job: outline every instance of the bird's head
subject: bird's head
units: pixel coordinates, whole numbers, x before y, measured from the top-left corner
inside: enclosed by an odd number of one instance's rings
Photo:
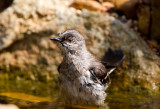
[[[62,49],[63,48],[65,52],[72,52],[83,49],[84,47],[85,49],[85,42],[84,38],[78,31],[74,30],[69,30],[65,31],[61,33],[59,33],[57,37],[49,38],[52,40],[58,42],[62,45]]]

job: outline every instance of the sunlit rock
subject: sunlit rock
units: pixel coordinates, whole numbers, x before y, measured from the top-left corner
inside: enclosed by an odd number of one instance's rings
[[[19,109],[16,105],[12,104],[0,104],[0,109]]]

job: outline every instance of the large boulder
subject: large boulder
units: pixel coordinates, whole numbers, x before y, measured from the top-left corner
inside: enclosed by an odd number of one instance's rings
[[[13,5],[0,14],[0,51],[0,66],[1,72],[8,72],[14,73],[14,71],[29,72],[30,78],[35,79],[37,75],[31,73],[35,72],[39,72],[38,74],[45,75],[46,79],[50,78],[53,74],[57,74],[57,67],[60,63],[62,59],[62,56],[60,51],[56,44],[49,40],[49,38],[54,36],[58,33],[68,29],[75,29],[85,36],[87,46],[89,51],[94,54],[97,58],[101,59],[104,55],[107,48],[117,49],[121,49],[125,52],[126,57],[124,61],[120,67],[111,75],[112,81],[111,89],[115,91],[120,90],[128,90],[135,91],[145,89],[153,91],[158,91],[160,83],[159,79],[160,77],[160,62],[159,58],[155,55],[144,41],[133,31],[125,24],[107,14],[105,15],[101,13],[84,10],[80,11],[73,8],[69,8],[70,1],[62,0],[38,0],[15,0]]]

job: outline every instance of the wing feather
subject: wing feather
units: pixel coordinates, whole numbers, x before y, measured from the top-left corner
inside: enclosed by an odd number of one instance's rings
[[[109,82],[109,74],[116,69],[117,66],[123,61],[124,57],[123,51],[121,50],[117,50],[113,51],[112,49],[108,49],[108,52],[107,50],[103,59],[102,63],[101,63],[97,61],[93,62],[90,68],[89,69],[89,70],[93,76],[92,77],[93,80],[98,81],[98,80],[103,84],[107,84],[105,83]]]

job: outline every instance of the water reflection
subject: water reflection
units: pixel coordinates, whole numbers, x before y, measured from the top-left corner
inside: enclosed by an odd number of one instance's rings
[[[21,108],[24,109],[97,109],[97,107],[87,106],[74,105],[70,106],[71,105],[64,105],[62,101],[63,101],[63,97],[60,97],[59,91],[57,85],[57,81],[56,79],[44,81],[33,80],[29,79],[19,78],[18,79],[14,78],[9,78],[8,75],[4,74],[3,76],[1,73],[0,78],[0,87],[1,85],[0,92],[0,103],[6,104],[11,103],[11,104],[15,104]],[[100,107],[99,109],[160,109],[160,95],[152,95],[136,93],[126,92],[115,92],[113,93],[109,92],[107,97],[105,106]]]
[[[122,93],[123,92],[119,93],[109,94],[108,98],[108,102],[110,109],[159,109],[160,107],[160,95],[155,95],[141,94],[131,93],[127,92],[129,93],[124,92]]]

